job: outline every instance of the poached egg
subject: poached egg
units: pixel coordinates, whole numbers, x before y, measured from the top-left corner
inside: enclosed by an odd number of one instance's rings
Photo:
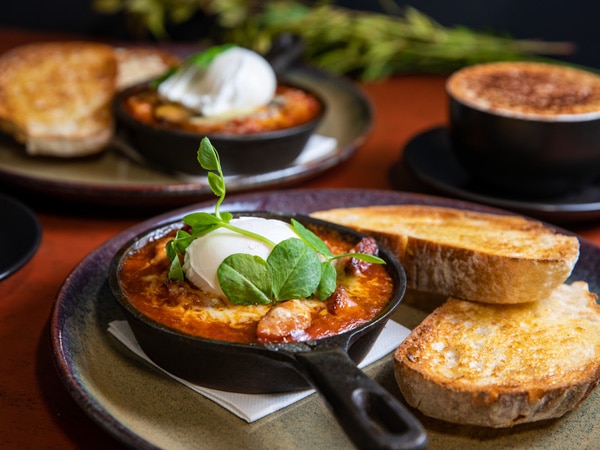
[[[224,259],[233,254],[244,253],[259,256],[266,260],[272,249],[264,243],[224,228],[218,228],[194,240],[187,248],[184,258],[183,270],[188,281],[202,290],[224,297],[217,275],[217,269]],[[241,217],[232,219],[230,223],[242,229],[256,233],[267,238],[276,244],[290,238],[297,237],[290,224],[279,220],[254,217]]]
[[[194,64],[190,62],[186,63],[172,76],[161,83],[158,88],[159,94],[171,101],[180,103],[190,109],[197,111],[207,117],[226,115],[238,115],[250,112],[257,108],[267,104],[273,99],[277,85],[276,75],[270,63],[263,57],[254,51],[240,47],[234,46],[217,55],[206,68]]]

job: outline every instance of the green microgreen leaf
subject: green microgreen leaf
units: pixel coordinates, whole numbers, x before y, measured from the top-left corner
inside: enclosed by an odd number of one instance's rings
[[[223,179],[213,172],[208,172],[208,183],[211,190],[214,194],[220,197],[224,197],[226,192],[226,187]]]
[[[183,230],[178,230],[174,239],[170,241],[167,245],[167,255],[171,260],[178,254],[184,253],[185,250],[189,245],[196,237],[195,235],[192,235]]]
[[[220,158],[217,151],[210,141],[208,137],[204,137],[201,141],[197,155],[198,162],[200,163],[201,167],[208,171],[208,181],[210,189],[218,198],[218,199],[215,205],[215,217],[220,218],[219,208],[225,197],[226,193],[226,185],[220,162]]]
[[[171,261],[177,257],[179,252],[176,241],[175,240],[171,240],[166,244],[165,248],[167,256]]]
[[[206,234],[220,227],[222,222],[212,214],[204,212],[199,212],[187,215],[182,218],[183,222],[191,227],[191,233],[187,233],[190,237],[186,239],[185,235],[180,236],[176,235],[176,240],[188,240],[191,242],[185,242],[186,248],[193,240]]]
[[[329,258],[334,256],[327,246],[318,236],[308,229],[295,219],[291,219],[291,223],[294,230],[303,241],[310,246],[316,251],[324,256]]]
[[[299,222],[292,218],[291,221],[293,228],[301,239],[319,253],[329,260],[343,258],[341,257],[351,256],[357,259],[372,263],[381,264],[385,264],[384,260],[375,255],[360,253],[347,253],[334,255],[323,241],[314,233],[305,227]]]
[[[183,222],[188,225],[194,229],[200,229],[205,227],[209,227],[219,225],[220,221],[215,215],[205,212],[196,212],[194,213],[188,214],[183,217]]]
[[[378,264],[385,264],[385,261],[381,258],[375,255],[368,254],[362,253],[346,253],[334,255],[331,259],[337,259],[345,257],[350,257],[361,260],[366,262]]]
[[[231,224],[232,214],[227,212],[220,213],[219,208],[226,195],[226,187],[218,153],[208,138],[204,137],[200,143],[197,156],[198,161],[207,172],[210,190],[218,197],[213,215],[207,212],[190,213],[183,217],[183,221],[192,231],[179,230],[174,238],[167,243],[166,251],[171,263],[169,278],[182,281],[184,277],[181,261],[188,247],[193,240],[219,228],[225,228],[265,244],[271,251],[266,261],[259,257],[247,254],[233,254],[226,258],[217,269],[217,275],[221,288],[230,301],[237,304],[261,304],[294,299],[310,298],[315,297],[325,301],[336,289],[337,273],[331,261],[345,256],[349,256],[372,263],[386,263],[377,256],[358,253],[334,255],[324,241],[295,219],[291,219],[291,225],[298,237],[285,240],[276,245],[266,237]]]
[[[164,73],[152,80],[149,84],[151,88],[158,89],[158,86],[166,80],[174,75],[180,70],[184,71],[191,65],[192,65],[206,69],[217,56],[235,46],[235,44],[223,44],[225,45],[213,46],[187,58],[180,67],[176,67],[176,66],[168,68]]]
[[[170,67],[170,68],[166,70],[163,74],[151,81],[150,80],[149,86],[153,89],[158,89],[158,86],[164,81],[169,78],[177,71],[177,67]]]
[[[334,292],[337,286],[337,273],[335,267],[329,261],[325,261],[321,263],[321,278],[318,286],[316,292],[317,298],[320,300],[325,300],[331,296]]]
[[[178,256],[176,254],[176,257],[172,259],[168,275],[170,279],[182,281],[184,279],[184,275],[180,260]]]
[[[227,257],[219,266],[217,272],[217,276],[221,287],[226,296],[232,303],[241,305],[260,304],[267,304],[271,303],[271,276],[270,269],[266,261],[258,256],[247,254],[234,254]]]
[[[224,225],[222,224],[227,224],[232,220],[233,216],[231,213],[227,212],[223,212],[220,214],[221,222],[222,227]]]
[[[279,243],[272,251],[267,259],[269,265],[272,273],[272,290],[275,300],[280,301],[295,299],[299,299],[311,297],[319,284],[321,277],[321,272],[320,261],[316,252],[309,246],[301,240],[296,238],[290,238]]]
[[[206,137],[201,140],[198,151],[197,156],[198,161],[202,167],[206,170],[216,171],[220,171],[220,159],[218,154],[215,148],[207,137]]]
[[[207,68],[217,56],[235,46],[235,44],[224,44],[222,45],[213,46],[197,54],[191,56],[186,59],[199,67]]]

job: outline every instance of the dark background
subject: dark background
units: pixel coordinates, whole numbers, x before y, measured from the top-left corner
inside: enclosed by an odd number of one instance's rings
[[[497,34],[507,34],[515,38],[574,42],[577,47],[576,53],[564,60],[600,69],[600,1],[594,0],[458,0],[413,0],[409,3],[396,3],[400,7],[409,5],[428,15],[445,26],[463,25],[478,31],[488,31]],[[91,0],[12,0],[4,2],[0,18],[0,26],[14,26],[36,29],[86,33],[94,36],[127,39],[132,38],[123,15],[110,16],[97,14],[91,9]],[[356,9],[383,11],[377,0],[342,0],[335,3]],[[198,30],[198,20],[172,32],[173,40],[189,40]]]

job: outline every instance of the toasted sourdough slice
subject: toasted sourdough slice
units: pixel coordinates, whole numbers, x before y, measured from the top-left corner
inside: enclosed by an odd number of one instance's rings
[[[540,222],[513,215],[499,215],[441,207],[421,205],[390,205],[334,209],[311,213],[314,217],[345,225],[377,237],[396,254],[405,269],[409,288],[463,299],[493,303],[517,303],[535,301],[546,297],[568,278],[579,256],[579,242],[576,237],[557,233]]]
[[[429,416],[451,422],[492,427],[508,427],[516,424],[560,417],[578,406],[597,385],[600,378],[600,307],[596,302],[596,295],[589,292],[587,283],[578,280],[570,285],[562,284],[546,299],[525,304],[493,305],[450,298],[418,325],[394,353],[395,376],[399,387],[407,402]]]
[[[181,59],[175,55],[167,51],[153,47],[131,47],[115,48],[115,53],[117,60],[118,71],[116,85],[117,90],[122,90],[133,85],[151,80],[158,77],[168,71],[171,67],[175,67],[181,64]]]
[[[117,64],[113,48],[104,44],[71,41],[22,45],[0,56],[0,128],[14,136],[17,141],[24,143],[28,154],[42,154],[67,157],[96,153],[105,147],[113,134],[113,121],[111,103],[115,90]]]

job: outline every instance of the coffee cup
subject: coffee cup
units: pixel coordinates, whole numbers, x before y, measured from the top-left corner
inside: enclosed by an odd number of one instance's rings
[[[465,67],[452,74],[446,85],[449,98],[449,133],[452,150],[460,163],[478,183],[500,191],[523,196],[547,197],[578,191],[600,177],[600,75],[587,71],[562,65],[533,62],[494,62]]]

